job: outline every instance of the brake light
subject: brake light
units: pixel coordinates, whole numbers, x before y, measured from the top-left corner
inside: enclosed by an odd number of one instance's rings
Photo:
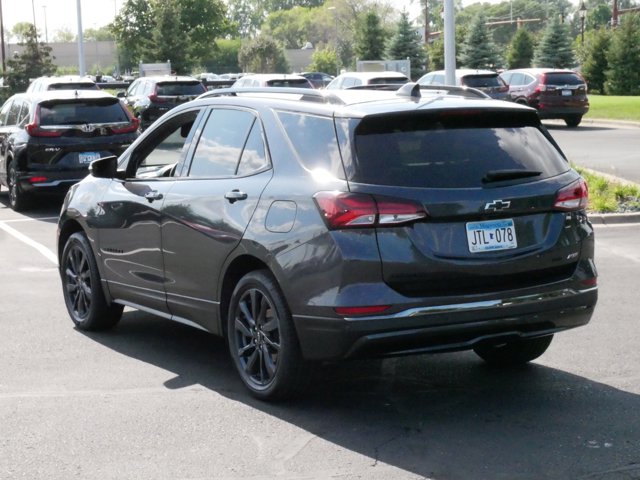
[[[132,133],[137,131],[139,127],[140,123],[139,118],[135,117],[130,117],[130,124],[119,128],[112,128],[112,133],[117,134]]]
[[[157,86],[156,86],[153,93],[149,95],[148,99],[152,102],[157,103],[164,103],[168,101],[168,100],[164,98],[159,96],[157,92]]]
[[[29,182],[33,184],[34,183],[40,183],[45,182],[48,180],[47,177],[42,176],[38,176],[36,177],[31,177],[29,178]]]
[[[336,229],[391,226],[413,222],[427,217],[427,213],[423,207],[415,202],[407,200],[376,197],[366,194],[339,192],[319,192],[314,195],[314,199],[329,229]]]
[[[565,211],[574,211],[586,208],[588,204],[588,186],[584,179],[580,178],[580,179],[561,189],[557,194],[556,199],[554,204],[554,208]]]
[[[54,128],[44,129],[40,127],[40,106],[38,106],[35,111],[34,117],[33,121],[25,126],[25,130],[30,136],[37,137],[58,137],[62,136],[62,130]]]

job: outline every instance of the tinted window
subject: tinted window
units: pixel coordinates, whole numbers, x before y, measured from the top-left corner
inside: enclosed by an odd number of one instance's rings
[[[164,96],[193,95],[199,95],[207,90],[205,88],[200,82],[192,83],[194,82],[173,82],[169,83],[158,83],[156,89],[157,95]]]
[[[399,124],[392,117],[363,123],[355,131],[356,169],[353,180],[363,183],[412,187],[443,188],[466,188],[483,186],[482,179],[489,170],[530,170],[543,172],[532,179],[538,180],[556,175],[568,170],[568,164],[538,128],[531,126],[511,126],[505,121],[493,122],[491,118],[475,120],[476,125],[467,124],[455,129],[455,125],[445,125],[441,122],[416,119]]]
[[[102,101],[82,101],[57,103],[53,102],[43,102],[40,107],[40,124],[44,126],[67,124],[110,123],[128,122],[129,118],[119,102],[115,99],[106,99]]]
[[[385,78],[373,78],[369,80],[369,84],[375,85],[380,84],[402,84],[407,83],[407,79],[403,77],[389,77]]]
[[[21,105],[21,101],[15,99],[11,105],[7,119],[7,125],[17,125],[19,117]]]
[[[84,82],[80,83],[58,83],[50,84],[47,89],[50,90],[98,90],[97,85],[91,83]]]
[[[326,170],[340,178],[344,177],[343,169],[334,126],[331,118],[285,112],[279,112],[278,116],[302,164],[309,170],[320,169]]]
[[[243,151],[242,156],[238,167],[237,176],[244,176],[252,174],[268,166],[262,134],[262,130],[258,121],[257,120],[254,124]]]
[[[239,160],[249,133],[256,117],[248,111],[217,109],[212,111],[204,128],[196,148],[189,173],[190,177],[208,177],[231,176],[235,175]]]
[[[503,85],[497,75],[468,75],[463,77],[463,84],[469,87],[475,88],[486,87],[499,87]]]
[[[547,85],[554,85],[558,86],[571,85],[580,85],[585,83],[578,75],[571,73],[546,73],[544,83]]]
[[[312,88],[312,85],[305,79],[289,79],[285,80],[271,80],[267,82],[268,86],[275,87],[284,87],[307,88]]]

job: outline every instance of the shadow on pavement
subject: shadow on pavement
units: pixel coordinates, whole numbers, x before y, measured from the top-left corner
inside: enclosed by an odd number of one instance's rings
[[[495,370],[487,367],[471,353],[441,354],[381,360],[355,361],[317,367],[311,387],[304,397],[286,403],[270,404],[255,400],[246,393],[234,370],[223,340],[200,331],[138,312],[125,312],[121,323],[111,332],[87,334],[90,338],[120,353],[175,373],[176,377],[164,383],[167,389],[176,389],[199,385],[276,417],[338,446],[424,477],[436,479],[598,479],[640,478],[640,396],[560,370],[536,364],[513,370]]]
[[[64,198],[61,196],[43,196],[35,201],[33,203],[29,209],[16,213],[22,216],[39,220],[49,223],[57,223],[56,219],[59,215]],[[11,210],[9,202],[8,192],[4,186],[0,192],[0,210],[5,209]]]

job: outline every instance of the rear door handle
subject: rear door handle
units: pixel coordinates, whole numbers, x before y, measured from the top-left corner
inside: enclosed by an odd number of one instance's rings
[[[223,196],[231,203],[233,203],[239,200],[244,200],[248,198],[248,194],[237,189],[235,189],[227,193]]]
[[[144,198],[148,200],[149,204],[156,200],[159,200],[163,198],[163,194],[157,191],[153,190],[144,194]]]

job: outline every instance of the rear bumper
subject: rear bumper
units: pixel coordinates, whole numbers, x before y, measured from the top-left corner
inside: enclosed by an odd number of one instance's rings
[[[380,357],[432,352],[452,351],[469,349],[479,342],[493,338],[536,337],[565,330],[587,324],[592,316],[597,299],[597,286],[580,290],[567,288],[486,301],[482,301],[413,308],[389,315],[352,318],[325,318],[293,315],[304,358],[315,360],[327,360],[357,357]]]
[[[19,183],[22,191],[29,194],[49,193],[56,194],[63,194],[74,184],[82,180],[88,173],[88,169],[82,170],[56,171],[31,171],[19,175]]]

